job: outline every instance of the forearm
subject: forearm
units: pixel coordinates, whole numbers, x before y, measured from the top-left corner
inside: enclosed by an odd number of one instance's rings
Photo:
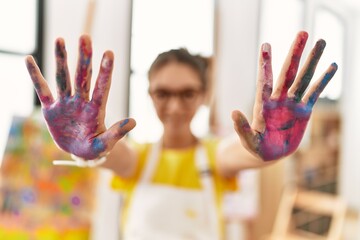
[[[126,141],[127,140],[122,139],[116,143],[114,147],[107,156],[107,160],[100,166],[103,168],[111,170],[115,174],[119,176],[124,178],[128,178],[132,177],[135,173],[136,168],[138,161],[137,153],[136,152]]]
[[[219,145],[217,152],[217,170],[225,177],[232,177],[240,171],[245,169],[256,168],[267,166],[276,162],[276,160],[272,161],[265,161],[257,155],[252,153],[244,147],[237,135],[233,135],[223,140]]]

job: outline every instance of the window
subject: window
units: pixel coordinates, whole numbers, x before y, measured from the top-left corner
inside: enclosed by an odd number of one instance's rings
[[[316,2],[311,1],[293,0],[289,1],[275,0],[263,0],[261,8],[262,17],[261,15],[260,38],[261,42],[267,42],[271,43],[273,51],[273,64],[274,78],[276,79],[280,71],[290,46],[297,32],[304,29],[309,32],[309,39],[301,61],[304,62],[310,50],[317,40],[321,38],[327,41],[327,46],[320,60],[313,78],[313,81],[318,79],[322,73],[326,70],[331,63],[335,61],[339,66],[343,66],[344,38],[345,34],[343,21],[334,11],[326,7],[327,3],[320,4]],[[327,98],[333,100],[340,99],[341,89],[342,68],[339,68],[336,74],[320,96],[322,98]],[[309,6],[305,7],[306,1]]]
[[[278,0],[263,0],[261,5],[260,34],[260,43],[266,42],[270,43],[272,47],[272,64],[274,76],[275,81],[280,73],[281,68],[297,32],[303,29],[304,2],[300,0],[292,0],[288,1]]]
[[[321,96],[333,100],[337,100],[340,98],[342,89],[343,63],[344,44],[345,32],[344,25],[341,18],[329,9],[322,7],[315,11],[314,27],[315,39],[322,38],[326,40],[327,45],[326,48],[330,50],[328,51],[325,50],[319,63],[317,68],[318,70],[318,77],[320,77],[320,74],[327,69],[330,64],[335,61],[340,67],[338,68],[337,72],[329,84],[324,91]]]
[[[12,117],[15,115],[25,116],[30,114],[33,109],[34,101],[34,94],[33,87],[25,66],[24,57],[29,54],[34,55],[40,62],[40,50],[39,45],[41,42],[40,34],[41,30],[40,25],[40,17],[42,13],[42,0],[0,0],[0,28],[2,32],[0,40],[0,73],[2,88],[2,92],[0,95],[0,108],[2,112],[0,120],[0,156],[2,156],[4,149]]]

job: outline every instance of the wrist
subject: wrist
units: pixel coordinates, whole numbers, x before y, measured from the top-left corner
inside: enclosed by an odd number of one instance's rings
[[[97,158],[93,159],[85,159],[77,156],[73,154],[71,154],[71,159],[73,160],[54,160],[53,163],[55,165],[60,165],[84,167],[90,167],[88,168],[96,167],[103,164],[105,161],[106,163],[108,153],[106,153],[106,154]]]

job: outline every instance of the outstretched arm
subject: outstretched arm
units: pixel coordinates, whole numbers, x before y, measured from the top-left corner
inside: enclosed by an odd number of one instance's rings
[[[232,116],[234,123],[234,127],[240,139],[229,144],[218,151],[218,165],[220,172],[227,176],[235,174],[241,169],[265,166],[273,162],[294,152],[299,145],[304,133],[314,105],[320,95],[337,70],[337,66],[334,62],[310,88],[305,94],[305,92],[313,76],[315,69],[324,49],[326,44],[324,40],[319,40],[315,45],[300,72],[297,75],[300,59],[308,37],[307,32],[299,32],[289,52],[282,69],[275,88],[273,90],[273,78],[271,62],[271,46],[267,43],[263,44],[260,50],[257,89],[254,107],[252,124],[250,124],[244,115],[238,110],[233,111]]]
[[[74,90],[73,92],[67,64],[67,55],[64,40],[60,38],[56,40],[56,67],[57,99],[54,98],[46,82],[34,60],[30,55],[26,59],[26,64],[42,107],[42,111],[46,121],[49,131],[55,142],[60,148],[78,157],[88,160],[92,160],[110,153],[108,157],[108,162],[103,166],[111,166],[116,173],[120,175],[128,175],[134,167],[136,156],[135,152],[123,141],[118,141],[136,125],[134,119],[125,119],[118,122],[108,129],[106,127],[104,123],[106,105],[110,88],[114,57],[112,51],[106,51],[103,56],[99,72],[91,99],[89,95],[92,72],[92,50],[91,41],[89,36],[82,36],[79,41],[79,54],[74,84]]]

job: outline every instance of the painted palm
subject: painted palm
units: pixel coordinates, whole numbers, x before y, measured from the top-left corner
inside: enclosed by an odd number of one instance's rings
[[[116,142],[135,126],[135,121],[132,119],[125,119],[115,124],[107,130],[104,121],[106,104],[110,87],[114,57],[112,52],[108,51],[104,53],[91,100],[89,95],[92,72],[92,50],[90,38],[87,36],[81,36],[79,43],[79,55],[76,73],[73,94],[67,63],[67,55],[63,39],[57,39],[56,44],[56,56],[57,70],[56,74],[57,90],[57,100],[53,97],[46,82],[41,73],[33,58],[29,56],[26,60],[27,67],[42,105],[42,110],[50,132],[55,142],[60,148],[77,156],[87,159],[94,159],[110,151]]]
[[[317,81],[306,91],[326,44],[324,40],[319,40],[315,45],[301,70],[297,74],[301,57],[308,37],[307,32],[299,32],[292,46],[286,59],[278,79],[276,87],[273,89],[273,78],[271,62],[271,49],[270,45],[266,43],[262,45],[259,61],[259,65],[257,89],[252,121],[251,126],[245,116],[239,111],[233,111],[232,117],[234,121],[234,126],[244,146],[250,151],[266,161],[277,159],[288,155],[295,151],[299,144],[302,138],[311,114],[312,109],[320,94],[331,79],[337,70],[337,66],[334,62]]]

